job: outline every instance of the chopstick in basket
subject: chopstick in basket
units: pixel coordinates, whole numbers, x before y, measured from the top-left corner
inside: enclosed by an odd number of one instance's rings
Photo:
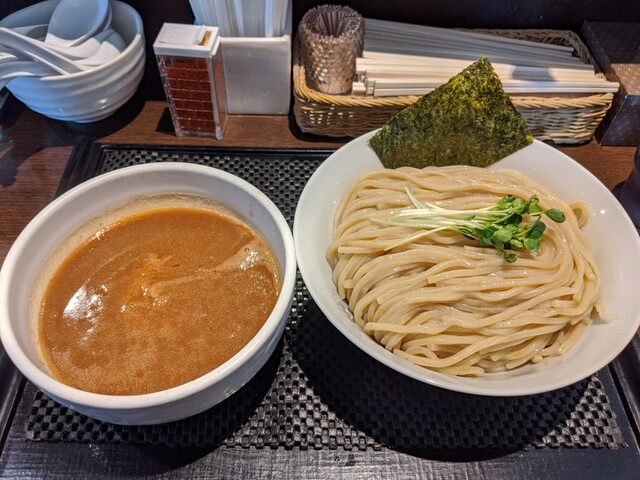
[[[606,93],[618,91],[618,84],[611,82],[577,83],[563,82],[552,82],[536,81],[532,82],[520,81],[508,81],[503,83],[503,87],[506,93],[513,94],[532,93]],[[434,80],[429,81],[376,79],[365,82],[354,82],[353,95],[360,95],[364,94],[379,97],[390,96],[423,95],[433,90],[445,82]]]
[[[444,83],[482,56],[489,58],[507,93],[517,94],[592,93],[616,92],[619,86],[616,82],[609,82],[600,74],[596,75],[594,66],[585,62],[576,55],[572,46],[551,44],[484,33],[406,24],[381,20],[365,19],[365,47],[361,58],[356,59],[356,71],[357,81],[353,83],[353,95],[383,96],[423,95]]]
[[[406,35],[410,35],[427,39],[443,39],[451,42],[455,41],[459,43],[466,42],[471,43],[475,40],[483,40],[491,39],[496,42],[506,45],[508,44],[520,46],[526,46],[550,51],[554,50],[572,53],[574,49],[570,46],[545,43],[481,33],[468,31],[401,23],[391,21],[366,18],[365,23],[367,32],[396,32]]]
[[[364,47],[365,51],[380,53],[401,54],[408,55],[438,57],[463,60],[476,60],[481,56],[486,56],[493,63],[504,63],[523,64],[532,66],[564,68],[573,66],[578,67],[584,63],[578,58],[567,56],[564,58],[543,58],[535,56],[527,56],[526,59],[523,55],[510,52],[504,52],[490,51],[481,49],[473,50],[462,50],[454,48],[442,47],[428,47],[417,45],[410,45],[402,43],[393,43],[372,39],[371,40],[365,32],[365,40]]]
[[[413,64],[401,63],[389,63],[358,58],[356,62],[356,73],[359,77],[375,76],[388,78],[401,77],[420,77],[439,76],[450,77],[472,64],[472,61],[463,61],[446,64],[436,63]],[[550,68],[496,63],[492,65],[497,74],[504,78],[543,80],[594,80],[595,76],[593,67],[589,69]]]

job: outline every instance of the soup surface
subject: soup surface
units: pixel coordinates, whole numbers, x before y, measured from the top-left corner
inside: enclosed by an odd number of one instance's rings
[[[105,227],[75,249],[57,269],[45,289],[40,307],[38,324],[40,344],[47,366],[60,381],[86,391],[118,395],[143,394],[170,388],[192,380],[219,366],[245,346],[266,321],[276,302],[280,287],[280,272],[271,251],[262,239],[248,227],[226,214],[198,207],[168,206],[131,214]]]

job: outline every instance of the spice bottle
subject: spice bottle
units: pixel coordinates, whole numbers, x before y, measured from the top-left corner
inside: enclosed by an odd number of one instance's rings
[[[227,122],[227,111],[220,37],[217,27],[201,26],[184,24],[164,23],[153,46],[176,135],[181,136],[192,136],[213,137],[221,141]]]

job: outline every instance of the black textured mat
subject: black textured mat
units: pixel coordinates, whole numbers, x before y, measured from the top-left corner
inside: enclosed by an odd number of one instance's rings
[[[542,395],[519,397],[492,398],[461,394],[432,387],[402,376],[368,357],[342,336],[326,319],[312,301],[299,277],[289,322],[279,348],[251,382],[230,398],[202,414],[171,424],[135,427],[114,425],[90,419],[56,403],[29,383],[22,399],[32,405],[25,432],[27,440],[104,443],[146,443],[156,445],[201,447],[215,445],[230,447],[329,449],[338,448],[366,450],[386,447],[409,452],[452,452],[472,449],[510,451],[549,447],[585,447],[614,449],[626,445],[614,413],[623,411],[618,398],[607,395],[607,391],[616,391],[608,369],[572,386]],[[92,160],[100,173],[134,164],[161,161],[184,161],[204,164],[232,172],[256,185],[277,204],[291,224],[297,200],[307,180],[328,153],[258,151],[222,153],[202,150],[152,149],[125,147],[103,147]]]

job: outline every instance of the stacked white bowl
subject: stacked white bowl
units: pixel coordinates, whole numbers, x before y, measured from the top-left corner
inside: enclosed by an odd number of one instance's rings
[[[142,20],[137,11],[126,3],[116,0],[111,0],[112,16],[111,26],[125,41],[126,47],[117,57],[97,67],[78,73],[40,77],[22,77],[13,79],[6,85],[12,94],[32,110],[54,119],[84,123],[99,121],[109,116],[133,96],[143,76],[145,63],[145,43]],[[54,10],[60,0],[47,0],[16,12],[0,20],[0,26],[11,28],[39,24],[48,24]]]

